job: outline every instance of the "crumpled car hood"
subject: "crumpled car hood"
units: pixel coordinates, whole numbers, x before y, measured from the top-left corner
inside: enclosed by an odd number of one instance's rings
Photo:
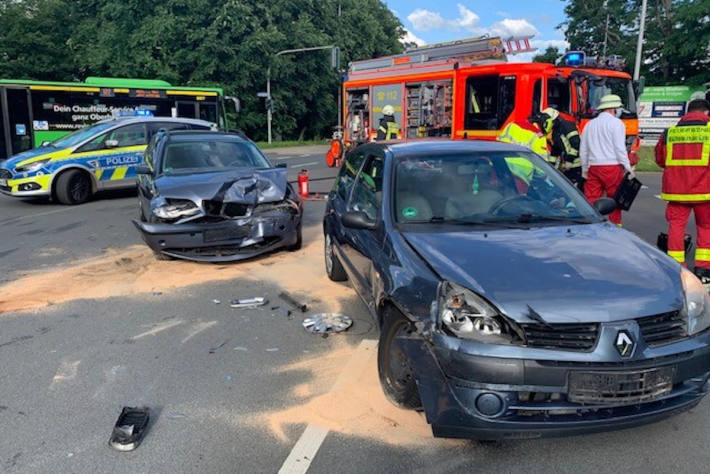
[[[253,205],[261,203],[282,201],[286,194],[287,185],[286,168],[272,168],[263,170],[242,169],[184,175],[167,175],[159,177],[155,182],[158,196],[181,199],[190,199],[198,203],[202,200],[214,200],[228,202],[235,202]]]
[[[634,235],[607,223],[585,225],[543,227],[539,228],[466,232],[408,232],[403,235],[410,244],[441,277],[470,289],[485,297],[508,316],[521,323],[542,319],[547,322],[603,322],[623,320],[679,309],[683,304],[679,265]]]

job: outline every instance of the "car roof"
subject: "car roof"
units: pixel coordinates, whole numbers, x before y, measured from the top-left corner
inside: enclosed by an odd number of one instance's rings
[[[214,124],[208,121],[197,119],[177,117],[176,118],[170,117],[118,117],[98,122],[96,123],[111,123],[122,124],[139,123],[162,122],[187,123],[189,124],[206,126],[210,127]]]
[[[208,138],[215,138],[223,140],[245,141],[249,141],[248,137],[240,131],[207,130],[206,130],[170,130],[163,132],[165,137],[168,137],[172,140],[176,138],[191,140],[198,140]]]
[[[488,140],[462,140],[440,139],[427,139],[423,140],[379,142],[380,144],[391,152],[395,157],[399,157],[411,155],[423,155],[435,153],[500,152],[498,151],[530,152],[530,149],[518,145]]]

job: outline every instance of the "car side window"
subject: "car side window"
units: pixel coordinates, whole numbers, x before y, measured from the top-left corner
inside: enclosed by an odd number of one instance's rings
[[[363,211],[371,220],[376,220],[378,216],[382,200],[382,193],[384,162],[383,158],[375,155],[370,155],[361,172],[358,176],[354,184],[349,206],[349,210],[354,211]]]
[[[109,149],[123,147],[142,145],[147,144],[147,136],[145,124],[133,124],[114,129],[110,131],[100,135],[79,148],[76,153]]]
[[[158,131],[162,130],[166,131],[175,130],[189,130],[190,128],[189,124],[177,122],[152,122],[148,124],[150,137],[153,137]]]
[[[355,150],[346,156],[345,160],[336,179],[335,186],[335,190],[342,199],[347,200],[349,194],[356,176],[366,156],[360,151]]]

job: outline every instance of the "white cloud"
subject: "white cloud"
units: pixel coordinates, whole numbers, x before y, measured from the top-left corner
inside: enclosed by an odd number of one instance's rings
[[[428,31],[434,29],[441,29],[445,27],[447,22],[439,13],[430,11],[429,10],[417,8],[410,14],[406,17],[412,25],[414,30],[421,31]]]
[[[494,36],[499,36],[504,39],[514,36],[532,36],[537,34],[540,32],[530,23],[524,19],[514,19],[507,18],[495,23],[486,29],[488,33]]]
[[[438,12],[420,8],[416,9],[406,17],[412,25],[414,30],[421,31],[426,31],[440,29],[450,29],[476,31],[480,20],[479,16],[469,9],[464,4],[457,4],[459,13],[459,17],[454,19],[446,19]]]
[[[500,10],[498,11],[496,11],[496,15],[500,16],[501,17],[506,18],[511,16],[509,12]]]
[[[405,34],[404,35],[400,40],[401,42],[406,43],[414,43],[418,46],[422,46],[426,44],[426,41],[418,37],[409,31],[405,30]]]

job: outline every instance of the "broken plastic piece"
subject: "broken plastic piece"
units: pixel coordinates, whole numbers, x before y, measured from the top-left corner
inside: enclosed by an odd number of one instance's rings
[[[218,299],[213,299],[213,303],[219,305],[217,304],[221,304],[221,301]]]
[[[209,353],[212,354],[214,353],[229,342],[229,339],[209,349]]]
[[[232,300],[229,305],[233,308],[253,308],[257,307],[262,306],[268,303],[268,299],[265,297],[254,297],[250,298],[245,298]]]
[[[143,438],[150,419],[148,407],[124,407],[115,424],[108,444],[113,448],[119,451],[132,451],[138,447]]]
[[[303,303],[299,303],[297,300],[287,293],[282,291],[279,295],[279,297],[291,305],[295,308],[305,313],[308,309],[307,305]]]
[[[305,329],[310,332],[325,335],[331,332],[336,332],[336,333],[344,331],[351,327],[352,323],[352,319],[345,315],[337,313],[320,313],[311,317],[304,319],[302,324]]]

